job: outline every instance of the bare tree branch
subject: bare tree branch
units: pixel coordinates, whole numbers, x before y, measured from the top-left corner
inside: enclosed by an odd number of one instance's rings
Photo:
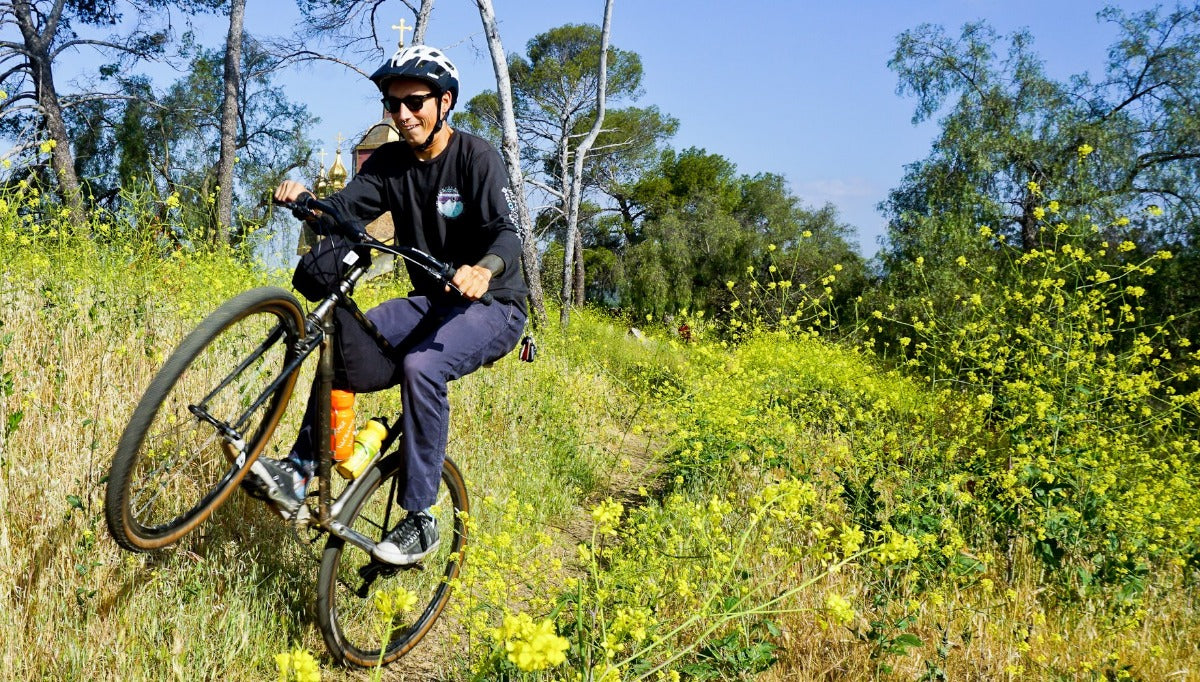
[[[122,101],[135,102],[165,111],[170,109],[157,101],[139,96],[117,93],[89,93],[80,95],[63,96],[60,100],[63,104],[64,108],[68,108],[94,101]]]
[[[76,39],[65,42],[50,53],[51,61],[55,59],[66,50],[82,46],[92,46],[110,49],[142,57],[148,56],[144,51],[130,45],[108,41],[92,39]]]
[[[309,50],[301,50],[281,57],[278,64],[279,68],[292,64],[313,61],[326,61],[338,64],[355,72],[366,78],[370,75],[354,64],[339,58]]]
[[[29,62],[23,62],[11,68],[0,75],[0,84],[11,76],[16,73],[27,70],[29,66]],[[0,60],[1,64],[4,60]]]
[[[527,177],[525,180],[526,183],[543,191],[561,201],[565,194],[560,190],[556,189],[549,185],[535,178]]]

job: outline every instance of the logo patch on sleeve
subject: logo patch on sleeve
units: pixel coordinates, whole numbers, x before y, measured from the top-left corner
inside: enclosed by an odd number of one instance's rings
[[[437,197],[437,202],[438,210],[444,217],[453,219],[462,214],[464,206],[461,195],[456,187],[445,187],[440,190]]]

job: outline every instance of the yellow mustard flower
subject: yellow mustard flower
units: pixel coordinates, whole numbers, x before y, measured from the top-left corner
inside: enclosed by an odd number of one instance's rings
[[[320,668],[310,651],[299,649],[293,651],[277,654],[275,658],[280,682],[320,682]]]
[[[622,504],[609,498],[595,507],[591,513],[598,531],[603,534],[616,534],[616,526],[624,512],[624,508]]]
[[[825,610],[834,625],[847,625],[853,621],[855,616],[855,612],[849,601],[841,596],[834,593],[830,593],[826,596],[825,605]]]
[[[566,659],[565,653],[569,647],[569,641],[557,635],[553,622],[550,618],[534,623],[531,617],[525,613],[505,615],[502,626],[493,633],[495,638],[504,644],[508,660],[525,672],[537,671],[562,664]]]
[[[411,610],[416,604],[418,598],[415,594],[401,586],[389,590],[381,590],[373,596],[375,608],[388,619],[399,613],[405,613]]]
[[[858,551],[865,539],[865,534],[859,528],[843,524],[840,539],[843,552],[846,556],[850,556]]]

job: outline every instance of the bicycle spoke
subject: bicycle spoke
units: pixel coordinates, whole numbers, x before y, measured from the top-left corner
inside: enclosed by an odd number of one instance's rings
[[[172,460],[162,462],[161,466],[144,474],[145,479],[158,481],[157,485],[147,487],[144,491],[139,491],[147,494],[154,493],[145,503],[138,504],[143,495],[131,500],[131,505],[135,518],[143,518],[143,514],[153,502],[157,500],[158,494],[166,490],[170,483],[165,477],[169,471],[187,468],[193,463],[200,459],[200,452],[196,451],[190,458],[178,461]],[[215,432],[209,440],[214,441],[216,437]]]

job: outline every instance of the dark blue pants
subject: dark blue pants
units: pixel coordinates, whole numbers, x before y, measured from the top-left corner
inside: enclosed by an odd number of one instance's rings
[[[418,296],[389,300],[365,313],[396,350],[386,355],[348,314],[338,317],[334,388],[363,393],[400,385],[403,410],[399,425],[402,430],[401,449],[407,464],[407,481],[400,503],[408,511],[420,511],[434,504],[448,439],[449,421],[448,383],[504,356],[516,346],[524,327],[525,315],[516,304],[496,301],[490,305],[466,302],[449,305]],[[311,473],[315,467],[314,429],[315,399],[314,391],[290,457]]]

